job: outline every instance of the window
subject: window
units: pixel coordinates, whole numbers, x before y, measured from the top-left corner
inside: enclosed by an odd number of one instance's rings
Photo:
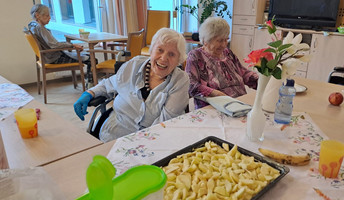
[[[55,21],[55,15],[52,2],[50,1],[52,0],[42,0],[42,4],[43,4],[49,7],[51,19],[53,21]]]
[[[78,29],[83,29],[90,32],[96,32],[100,30],[99,21],[96,16],[98,16],[98,10],[94,8],[98,8],[98,0],[42,0],[42,4],[47,5],[50,9],[51,20],[47,26],[51,30],[56,32],[61,31],[65,33],[78,33]]]
[[[186,13],[182,15],[181,16],[180,12],[176,11],[175,10],[176,7],[181,5],[182,4],[196,5],[198,1],[199,0],[179,0],[169,1],[153,0],[149,0],[148,3],[148,8],[151,10],[170,10],[171,12],[171,23],[170,27],[180,32],[184,32],[187,31],[192,32],[196,32],[198,29],[198,23],[196,19],[192,16],[191,15]]]
[[[75,23],[74,22],[74,16],[73,9],[72,0],[60,0],[61,13],[63,22]]]

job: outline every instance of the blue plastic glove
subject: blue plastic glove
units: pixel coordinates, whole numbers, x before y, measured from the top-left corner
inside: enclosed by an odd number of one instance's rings
[[[91,94],[85,91],[86,92],[83,92],[81,96],[74,104],[74,110],[78,117],[83,121],[84,121],[84,115],[88,114],[87,109],[88,104],[93,97]]]

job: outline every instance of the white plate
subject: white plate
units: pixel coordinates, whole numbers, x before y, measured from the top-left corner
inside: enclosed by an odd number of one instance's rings
[[[303,85],[297,84],[294,85],[294,86],[296,90],[296,93],[301,93],[306,91],[307,89],[307,87]]]

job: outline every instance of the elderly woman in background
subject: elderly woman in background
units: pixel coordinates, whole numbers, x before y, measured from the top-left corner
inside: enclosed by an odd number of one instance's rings
[[[123,64],[117,73],[109,78],[102,80],[99,84],[85,92],[74,105],[74,110],[81,120],[84,120],[88,103],[92,98],[100,96],[112,96],[117,95],[113,103],[113,107],[114,111],[104,123],[100,131],[100,139],[105,142],[121,137],[139,130],[175,117],[184,113],[185,108],[188,104],[188,94],[189,82],[188,75],[177,66],[184,62],[186,58],[186,46],[184,37],[180,33],[168,28],[161,28],[153,37],[150,49],[150,57],[138,56]]]
[[[50,30],[45,27],[49,22],[51,18],[50,16],[50,12],[48,7],[42,4],[35,4],[31,9],[30,13],[33,19],[28,25],[29,30],[36,36],[39,41],[41,46],[44,50],[48,49],[69,48],[75,48],[81,50],[84,48],[80,45],[74,44],[67,42],[59,42],[55,39]],[[43,54],[43,58],[46,63],[53,64],[58,64],[67,63],[78,62],[78,57],[71,52],[57,51],[53,51],[55,52],[47,53]],[[90,60],[88,55],[84,54],[82,56],[83,63],[88,65],[88,70],[90,67]]]
[[[190,87],[189,92],[190,96],[212,97],[217,96],[223,96],[227,95],[235,98],[236,97],[246,94],[245,84],[250,87],[256,89],[257,85],[258,75],[242,66],[238,59],[228,47],[228,40],[230,28],[226,20],[219,17],[209,17],[200,25],[199,34],[200,42],[204,45],[201,47],[193,50],[189,52],[186,64],[186,71],[189,75],[190,81]],[[197,109],[209,105],[205,102],[196,98],[195,99],[195,108]]]

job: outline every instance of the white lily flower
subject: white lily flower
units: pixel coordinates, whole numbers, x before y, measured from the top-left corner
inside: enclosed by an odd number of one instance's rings
[[[309,45],[305,43],[300,43],[302,44],[295,45],[297,46],[297,50],[306,49],[304,50],[309,50],[310,49]]]
[[[283,43],[284,44],[292,44],[292,46],[287,49],[287,51],[289,54],[293,54],[298,51],[302,49],[308,50],[310,48],[308,44],[304,43],[301,43],[302,39],[302,34],[299,34],[294,37],[294,34],[292,32],[288,32],[287,36],[284,38]]]
[[[292,46],[287,49],[287,51],[289,54],[293,54],[298,50],[298,46],[302,40],[302,36],[303,35],[299,34],[294,38],[292,38],[291,42]],[[290,38],[287,39],[290,40]]]
[[[293,37],[294,39],[294,34],[293,33],[289,31],[287,35],[283,40],[283,44],[288,44],[292,43]]]
[[[309,62],[311,58],[311,55],[305,55],[303,56],[298,59],[302,62]]]
[[[296,36],[295,35],[295,39],[294,37],[291,43],[294,45],[297,45],[301,43],[302,39],[302,34],[301,33]]]
[[[301,61],[298,59],[292,58],[287,60],[282,63],[282,71],[285,71],[286,73],[286,75],[291,76],[295,74],[297,70],[297,68],[301,65]]]

